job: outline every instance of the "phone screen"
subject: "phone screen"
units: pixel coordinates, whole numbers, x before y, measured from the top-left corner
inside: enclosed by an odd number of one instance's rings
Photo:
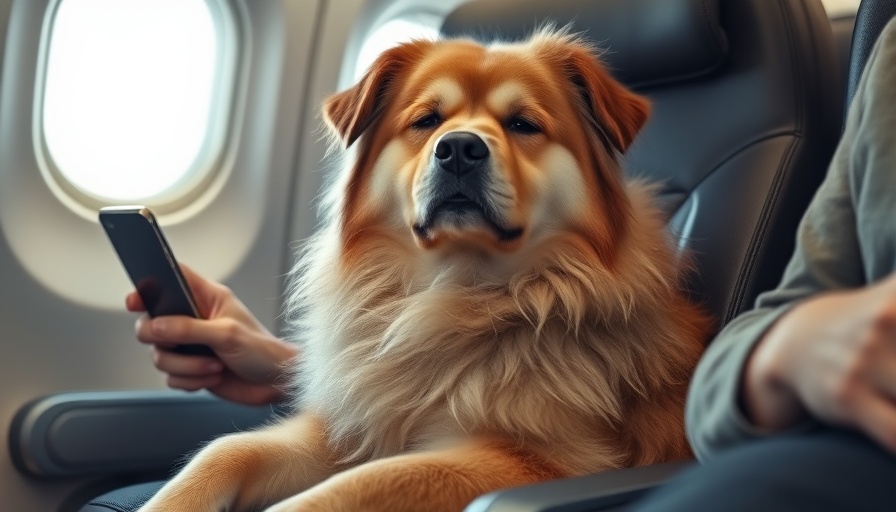
[[[148,314],[152,317],[168,315],[184,315],[199,318],[200,316],[191,292],[182,274],[175,258],[152,212],[145,207],[134,206],[132,207],[109,207],[101,209],[99,219],[121,261],[143,302]],[[210,348],[203,345],[179,345],[172,350],[182,353],[189,354],[214,355]]]
[[[177,315],[199,316],[188,287],[179,273],[179,269],[168,245],[152,214],[147,208],[103,209],[100,214],[100,220],[121,260],[124,267],[139,293],[150,316]]]

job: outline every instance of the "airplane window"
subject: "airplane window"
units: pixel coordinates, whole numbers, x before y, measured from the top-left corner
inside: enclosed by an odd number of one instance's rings
[[[428,16],[421,14],[412,19],[408,18],[398,18],[390,20],[380,25],[369,34],[360,49],[355,68],[355,79],[360,78],[380,54],[384,51],[401,43],[416,39],[425,39],[432,40],[437,38],[439,17],[433,16]]]
[[[854,14],[857,10],[860,0],[822,0],[822,2],[830,16],[844,15],[849,14]]]
[[[235,56],[222,41],[222,14],[228,14],[219,0],[60,0],[52,20],[45,60],[40,135],[47,167],[58,184],[82,203],[163,202],[177,198],[211,171],[223,145],[224,131],[217,124],[226,124],[230,95],[220,89],[229,87],[228,61],[235,62]]]

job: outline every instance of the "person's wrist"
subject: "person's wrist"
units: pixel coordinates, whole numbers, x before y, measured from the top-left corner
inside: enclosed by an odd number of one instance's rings
[[[274,359],[284,368],[291,363],[295,359],[299,352],[298,348],[295,344],[287,342],[279,338],[275,338],[271,346]]]
[[[273,378],[270,383],[275,386],[282,386],[287,380],[289,375],[291,375],[290,368],[299,352],[296,345],[272,336],[265,345],[268,353],[268,357],[275,370],[271,374]]]
[[[293,343],[289,343],[281,339],[277,338],[277,342],[280,365],[279,377],[272,387],[276,393],[271,403],[285,404],[291,397],[289,390],[292,384],[291,379],[292,374],[290,366],[295,364],[295,360],[299,355],[299,349],[297,345]]]
[[[283,383],[276,383],[268,386],[268,390],[266,402],[270,404],[285,404],[290,396],[286,389],[286,385]]]

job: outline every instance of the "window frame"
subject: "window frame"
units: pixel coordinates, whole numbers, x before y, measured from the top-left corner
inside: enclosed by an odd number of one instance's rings
[[[360,79],[380,55],[388,49],[416,38],[395,40],[391,46],[384,46],[377,54],[365,55],[365,48],[373,42],[375,36],[388,27],[391,23],[402,22],[417,25],[433,31],[431,39],[437,41],[444,15],[435,9],[417,9],[407,9],[381,17],[374,22],[366,31],[357,48],[356,53],[353,57],[353,65],[352,80],[356,81]]]
[[[246,67],[248,38],[244,31],[240,10],[229,0],[204,0],[214,23],[216,42],[216,63],[205,134],[192,165],[175,182],[157,194],[141,199],[142,203],[151,206],[159,214],[170,214],[199,203],[207,204],[221,188],[229,173],[233,158],[230,142],[238,135],[238,119],[244,99],[246,78],[243,71]],[[60,7],[65,0],[51,0],[42,24],[36,76],[32,123],[32,139],[37,163],[44,181],[57,199],[71,210],[83,217],[95,219],[96,211],[103,206],[135,203],[133,199],[105,197],[82,190],[68,179],[51,155],[44,129],[44,100],[54,25]]]

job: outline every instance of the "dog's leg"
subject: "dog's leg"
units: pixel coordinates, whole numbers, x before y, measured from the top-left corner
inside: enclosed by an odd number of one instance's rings
[[[336,475],[309,490],[269,508],[266,512],[373,512],[460,511],[477,496],[498,489],[522,485],[566,476],[562,471],[551,466],[538,457],[517,448],[513,444],[490,440],[472,440],[454,448],[437,451],[412,453],[369,462]]]
[[[322,419],[309,413],[282,420],[276,424],[254,431],[229,435],[215,440],[202,450],[169,482],[148,502],[141,508],[139,512],[206,512],[237,511],[276,502],[312,486],[328,477],[339,469],[334,461],[339,457],[328,447]]]

